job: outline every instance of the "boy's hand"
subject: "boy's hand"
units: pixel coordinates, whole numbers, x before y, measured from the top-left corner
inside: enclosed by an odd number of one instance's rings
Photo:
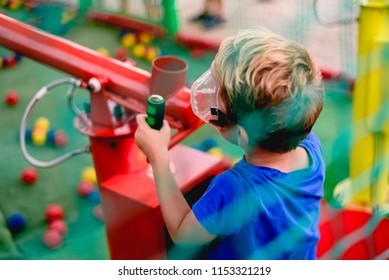
[[[167,121],[164,119],[163,125],[160,130],[153,129],[147,124],[146,120],[147,114],[138,114],[136,117],[138,127],[135,133],[135,141],[137,145],[140,149],[146,156],[150,162],[152,164],[160,159],[163,159],[168,156],[168,148],[170,140],[170,127]]]

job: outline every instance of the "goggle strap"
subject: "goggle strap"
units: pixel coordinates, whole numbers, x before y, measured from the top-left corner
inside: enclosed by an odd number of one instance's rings
[[[218,109],[213,107],[210,108],[211,112],[211,115],[217,116],[217,119],[209,120],[210,123],[214,125],[218,126],[222,128],[228,124],[229,123],[227,115],[225,113]]]

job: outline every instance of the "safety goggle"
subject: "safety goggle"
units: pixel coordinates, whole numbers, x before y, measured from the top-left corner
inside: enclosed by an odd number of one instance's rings
[[[191,88],[191,103],[193,112],[202,120],[218,129],[222,128],[228,124],[228,119],[225,113],[225,108],[220,96],[220,84],[213,75],[211,69],[209,69],[201,76],[194,82]]]

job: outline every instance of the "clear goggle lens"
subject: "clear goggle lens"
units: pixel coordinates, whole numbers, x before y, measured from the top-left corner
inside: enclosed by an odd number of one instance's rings
[[[218,128],[226,126],[227,121],[225,113],[223,113],[224,107],[219,95],[219,91],[220,89],[219,84],[212,74],[211,70],[207,70],[202,76],[193,83],[191,90],[191,103],[193,111],[197,116],[205,122],[209,124]]]

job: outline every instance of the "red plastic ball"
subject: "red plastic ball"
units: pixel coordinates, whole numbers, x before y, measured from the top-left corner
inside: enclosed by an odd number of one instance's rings
[[[114,56],[117,60],[122,61],[126,61],[126,60],[128,57],[128,50],[125,48],[118,48],[115,53],[115,56]]]
[[[78,184],[77,189],[77,194],[78,192],[79,196],[84,197],[88,196],[91,192],[92,193],[95,187],[93,183],[89,181],[82,181]]]
[[[64,211],[62,207],[58,204],[51,204],[47,206],[45,213],[46,216],[46,220],[50,223],[52,223],[54,221],[59,219],[59,220],[63,219],[64,215]]]
[[[19,100],[19,96],[17,92],[15,91],[9,91],[6,93],[5,100],[6,104],[9,106],[14,106],[18,104]]]
[[[68,144],[68,139],[66,135],[63,131],[59,130],[55,132],[54,137],[54,145],[57,147],[62,147]]]
[[[101,204],[97,205],[93,208],[93,213],[96,218],[101,221],[104,222],[105,219],[104,216],[103,208],[102,208]]]
[[[58,231],[52,229],[48,229],[44,234],[42,238],[43,243],[49,248],[53,249],[58,248],[62,245],[63,239],[61,235]]]
[[[25,184],[30,185],[34,184],[37,180],[38,176],[37,172],[34,168],[28,167],[23,170],[21,174],[21,179]]]
[[[61,234],[61,235],[65,235],[67,232],[67,224],[62,220],[57,219],[50,223],[48,227],[49,230],[55,230]]]
[[[14,67],[17,61],[16,57],[14,56],[8,56],[10,57],[6,57],[3,62],[5,67],[10,68]]]

